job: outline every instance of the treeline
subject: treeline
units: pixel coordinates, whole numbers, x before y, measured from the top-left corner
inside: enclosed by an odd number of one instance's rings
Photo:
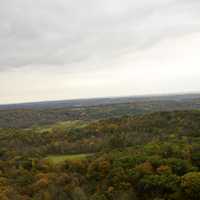
[[[164,112],[142,115],[133,117],[129,116],[125,116],[120,118],[113,118],[89,123],[83,126],[79,125],[66,126],[58,125],[49,130],[44,129],[43,131],[35,129],[16,129],[12,128],[4,129],[0,129],[0,150],[1,154],[8,158],[18,155],[23,155],[44,156],[50,154],[55,154],[92,153],[101,151],[107,149],[121,148],[126,147],[145,144],[154,140],[165,141],[174,137],[177,138],[182,138],[186,137],[188,140],[200,136],[200,111],[178,111],[176,112]]]
[[[32,126],[50,125],[50,124],[62,121],[71,120],[80,120],[89,121],[93,120],[106,119],[116,117],[121,117],[125,115],[130,115],[130,116],[155,112],[162,111],[187,110],[200,109],[200,99],[194,99],[182,101],[164,101],[166,100],[158,101],[151,101],[147,99],[146,101],[142,101],[126,103],[94,106],[86,107],[68,108],[46,109],[27,109],[5,110],[0,110],[0,128],[28,128]]]
[[[5,200],[89,200],[200,200],[200,111],[182,111],[180,112],[161,112],[132,117],[127,116],[92,122],[84,126],[70,127],[57,127],[49,131],[38,132],[37,130],[9,129],[0,129],[0,199]],[[62,154],[85,153],[96,153],[85,160],[66,161],[56,165],[45,159],[48,154]]]

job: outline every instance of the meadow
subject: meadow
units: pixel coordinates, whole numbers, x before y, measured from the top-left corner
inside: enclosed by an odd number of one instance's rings
[[[93,155],[91,154],[75,154],[73,155],[51,155],[46,157],[45,159],[56,164],[66,161],[80,161],[85,160],[89,157]]]

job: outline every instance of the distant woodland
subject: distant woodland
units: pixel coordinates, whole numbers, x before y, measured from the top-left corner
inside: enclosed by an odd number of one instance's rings
[[[55,104],[54,107],[50,108],[49,103],[36,104],[17,106],[12,107],[19,107],[16,109],[2,109],[13,106],[8,106],[0,107],[0,127],[5,128],[28,128],[33,126],[50,125],[57,122],[64,121],[75,120],[92,121],[102,119],[121,117],[125,115],[129,115],[130,116],[143,114],[162,111],[193,110],[200,110],[200,100],[199,96],[193,96],[182,96],[162,97],[141,98],[143,99],[132,101],[128,98],[124,99],[119,99],[99,100],[77,101],[74,103],[69,105],[67,104],[68,107],[62,107],[66,104],[59,103]],[[76,106],[77,103],[82,104],[88,106]],[[117,102],[129,102],[127,103],[115,103]],[[69,107],[72,104],[74,106]]]

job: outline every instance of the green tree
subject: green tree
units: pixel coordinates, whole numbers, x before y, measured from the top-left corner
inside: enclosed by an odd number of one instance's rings
[[[200,198],[200,172],[190,172],[188,173],[183,176],[181,181],[181,185],[184,195],[186,195],[187,198],[193,200],[199,200]]]

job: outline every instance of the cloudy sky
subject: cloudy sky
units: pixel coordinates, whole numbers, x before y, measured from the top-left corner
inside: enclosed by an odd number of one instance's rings
[[[47,100],[81,98],[107,96],[111,96],[187,92],[200,92],[200,0],[194,0],[69,0],[0,0],[0,104],[6,103]]]

